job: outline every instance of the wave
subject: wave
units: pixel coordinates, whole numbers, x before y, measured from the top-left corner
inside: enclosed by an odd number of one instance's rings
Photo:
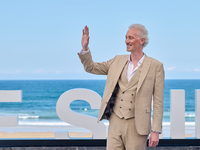
[[[20,125],[25,126],[23,125],[28,126],[73,126],[73,125],[63,122],[19,122],[18,125]]]
[[[58,119],[58,116],[34,116],[26,115],[28,116],[25,115],[23,116],[18,116],[19,119],[43,119],[47,120],[54,119]]]
[[[195,122],[185,122],[185,126],[195,126]],[[170,122],[162,122],[162,125],[165,126],[170,126]]]
[[[195,118],[195,112],[185,112],[185,118]],[[163,116],[165,118],[170,118],[171,115],[169,111],[168,113],[164,113]]]
[[[191,114],[187,113],[186,115],[185,113],[185,117],[195,118],[195,114]]]
[[[19,119],[39,119],[41,117],[39,116],[18,116]]]

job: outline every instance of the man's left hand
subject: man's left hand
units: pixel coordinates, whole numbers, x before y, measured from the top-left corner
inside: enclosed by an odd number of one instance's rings
[[[154,147],[158,145],[159,141],[159,133],[153,132],[151,132],[149,139],[149,147]]]

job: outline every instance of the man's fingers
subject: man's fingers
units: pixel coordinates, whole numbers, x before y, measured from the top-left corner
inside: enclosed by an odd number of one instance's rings
[[[84,29],[82,31],[84,36]]]
[[[155,142],[151,145],[154,147],[156,147],[158,144],[158,142]]]
[[[83,30],[83,36],[84,34],[89,35],[89,29],[86,25]]]
[[[151,147],[151,137],[150,135],[149,142],[149,147]]]
[[[85,29],[85,34],[89,35],[89,29],[86,24]]]
[[[158,142],[154,142],[151,140],[149,140],[149,147],[156,147],[158,144]]]
[[[89,35],[89,28],[87,26],[87,35]]]

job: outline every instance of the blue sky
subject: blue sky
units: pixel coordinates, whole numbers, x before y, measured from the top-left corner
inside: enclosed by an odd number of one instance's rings
[[[149,37],[150,41],[144,51],[148,56],[153,57],[163,62],[167,79],[200,79],[200,24],[199,13],[200,0],[194,0],[190,1],[182,0],[167,0],[163,1],[157,0],[145,0],[141,1],[131,0],[124,1],[118,0],[103,0],[99,1],[87,0],[25,0],[0,0],[0,80],[31,79],[106,79],[105,76],[92,75],[85,72],[80,62],[77,54],[81,49],[81,38],[83,26],[88,25],[90,32],[90,42],[89,46],[93,56],[94,61],[100,62],[110,59],[116,55],[127,54],[125,43],[125,35],[130,24],[137,23],[143,24],[149,32]]]

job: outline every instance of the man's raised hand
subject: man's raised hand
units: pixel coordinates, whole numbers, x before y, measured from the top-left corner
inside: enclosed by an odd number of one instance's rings
[[[84,51],[86,51],[90,48],[88,48],[89,40],[89,27],[88,29],[87,24],[83,30],[82,29],[83,33],[81,42],[82,46],[82,50]]]

